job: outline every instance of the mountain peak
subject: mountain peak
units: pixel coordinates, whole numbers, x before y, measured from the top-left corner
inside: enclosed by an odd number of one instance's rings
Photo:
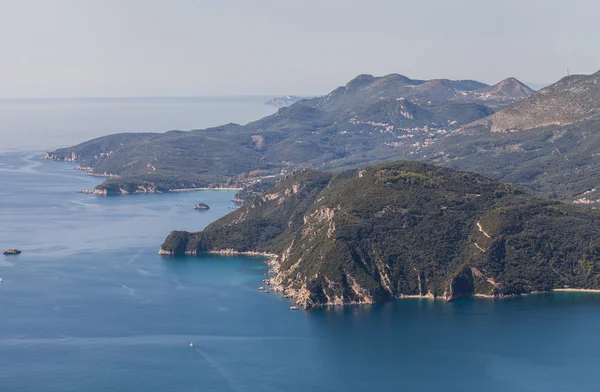
[[[373,75],[369,74],[360,74],[353,79],[349,81],[346,85],[347,88],[352,88],[359,87],[366,84],[370,83],[376,79]]]
[[[518,81],[519,85],[509,86],[501,82],[486,89],[478,90],[479,93],[495,94],[511,92],[515,94],[528,92],[527,98],[504,109],[488,117],[475,122],[474,125],[488,124],[492,131],[502,132],[508,130],[524,130],[554,125],[566,125],[599,118],[600,112],[597,103],[600,96],[600,87],[597,79],[600,75],[596,73],[591,75],[573,75],[561,78],[558,82],[532,94],[528,91],[534,92]]]
[[[509,77],[505,79],[498,83],[500,85],[512,85],[510,86],[519,85],[524,85],[524,84],[514,77]]]
[[[385,81],[398,81],[406,83],[410,83],[415,82],[414,80],[404,75],[393,73],[394,74],[389,74],[384,76],[380,78],[380,80]]]
[[[486,98],[496,98],[511,99],[515,100],[525,98],[533,93],[535,91],[514,77],[509,77],[494,85],[483,88],[476,91],[474,93],[485,99]]]

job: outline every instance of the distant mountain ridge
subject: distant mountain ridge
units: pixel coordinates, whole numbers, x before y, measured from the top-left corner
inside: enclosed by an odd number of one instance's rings
[[[553,125],[567,125],[579,122],[597,119],[600,117],[600,107],[599,103],[600,95],[600,73],[589,75],[573,75],[562,78],[557,83],[540,90],[535,94],[528,93],[522,98],[527,98],[487,118],[482,119],[467,127],[472,127],[481,125],[488,126],[492,132],[518,131]]]
[[[501,181],[509,182],[540,195],[593,206],[600,205],[600,71],[590,75],[574,75],[562,78],[557,82],[495,113],[463,126],[437,143],[422,150],[417,158],[463,170],[473,171]]]
[[[282,107],[274,114],[245,125],[227,124],[223,126],[186,132],[172,131],[162,134],[121,134],[95,139],[70,148],[60,149],[46,154],[49,159],[79,161],[80,167],[92,174],[111,176],[95,190],[101,194],[119,194],[143,192],[163,192],[176,189],[206,187],[243,186],[280,176],[303,167],[326,169],[342,169],[395,159],[427,158],[423,152],[463,126],[491,114],[521,97],[526,90],[508,87],[519,83],[505,83],[498,88],[483,94],[477,92],[490,86],[471,80],[434,79],[429,81],[412,79],[398,74],[383,76],[360,75],[325,96],[301,100],[287,107]]]
[[[403,75],[392,74],[381,77],[376,77],[363,73],[343,86],[339,87],[326,96],[320,97],[306,104],[331,111],[353,109],[357,107],[370,105],[379,101],[402,98],[421,104],[433,105],[448,102],[470,103],[475,101],[500,107],[526,97],[535,91],[513,77],[508,78],[492,86],[472,80],[453,80],[443,79],[421,80],[411,79]]]
[[[511,102],[511,103],[527,97],[534,93],[535,91],[523,83],[512,77],[503,80],[495,85],[482,88],[471,92],[471,94],[474,98],[493,101],[500,101],[505,100]]]

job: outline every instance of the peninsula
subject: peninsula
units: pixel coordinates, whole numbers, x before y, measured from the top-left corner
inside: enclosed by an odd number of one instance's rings
[[[124,133],[100,137],[69,148],[62,148],[45,154],[46,159],[79,162],[79,168],[87,173],[106,177],[105,181],[96,187],[97,194],[112,195],[165,192],[179,189],[233,187],[245,187],[279,178],[301,168],[309,167],[327,170],[342,170],[389,160],[423,158],[422,151],[466,124],[483,118],[530,94],[532,90],[513,79],[491,86],[471,80],[449,80],[445,79],[419,80],[396,74],[382,76],[360,75],[325,96],[301,100],[281,108],[274,114],[244,125],[228,124],[208,129],[185,131],[174,130],[163,133]]]
[[[207,252],[262,254],[270,256],[271,275],[270,288],[294,299],[297,305],[307,308],[324,305],[368,304],[406,297],[427,297],[451,300],[476,296],[495,298],[556,289],[600,290],[600,212],[593,210],[542,199],[527,194],[512,186],[474,174],[411,161],[400,161],[337,173],[303,170],[290,175],[264,194],[254,197],[237,210],[211,224],[199,233],[173,231],[159,249],[162,255],[195,255]]]

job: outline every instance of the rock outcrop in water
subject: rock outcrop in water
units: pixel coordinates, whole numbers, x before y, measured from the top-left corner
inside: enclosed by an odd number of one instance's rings
[[[14,248],[8,248],[2,253],[5,255],[17,255],[22,253],[22,251],[18,249]]]
[[[208,210],[210,208],[207,204],[203,203],[196,203],[193,208],[196,210]]]
[[[373,303],[404,297],[428,297],[449,300],[473,296],[500,297],[564,287],[593,289],[600,288],[600,217],[599,212],[532,197],[509,185],[496,182],[474,174],[413,162],[396,162],[336,174],[305,170],[292,175],[261,196],[255,198],[234,212],[218,220],[199,233],[171,232],[159,251],[166,255],[194,255],[204,252],[268,253],[278,255],[270,259],[272,289],[294,298],[298,305],[308,308],[315,306]]]

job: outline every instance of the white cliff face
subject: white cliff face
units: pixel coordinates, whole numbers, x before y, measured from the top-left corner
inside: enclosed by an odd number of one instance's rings
[[[128,190],[122,187],[118,188],[117,192],[109,193],[108,189],[102,188],[96,188],[92,193],[96,195],[105,196],[112,194],[126,195],[133,194],[142,194],[163,193],[156,184],[150,183],[145,185],[138,185],[136,189],[133,191]]]
[[[333,220],[337,210],[339,210],[339,206],[336,208],[332,208],[324,206],[317,209],[309,214],[304,216],[304,223],[303,236],[308,236],[316,232],[317,227],[319,227],[324,224],[327,225],[327,237],[332,238],[335,231],[335,223]]]
[[[94,189],[93,192],[94,195],[105,196],[107,196],[108,193],[106,189]]]
[[[347,274],[347,279],[350,283],[350,286],[356,298],[353,302],[360,304],[372,304],[376,302],[371,293],[367,290],[358,284],[356,280],[351,276]]]
[[[173,251],[166,250],[161,247],[159,250],[158,254],[161,255],[168,256],[172,256],[176,253]]]
[[[251,138],[252,142],[255,144],[255,148],[259,150],[263,148],[265,139],[263,135],[252,135]]]
[[[62,156],[57,155],[59,154],[53,153],[45,152],[43,158],[44,159],[46,159],[58,161],[77,162],[78,161],[82,159],[74,152],[70,152],[72,153]]]

